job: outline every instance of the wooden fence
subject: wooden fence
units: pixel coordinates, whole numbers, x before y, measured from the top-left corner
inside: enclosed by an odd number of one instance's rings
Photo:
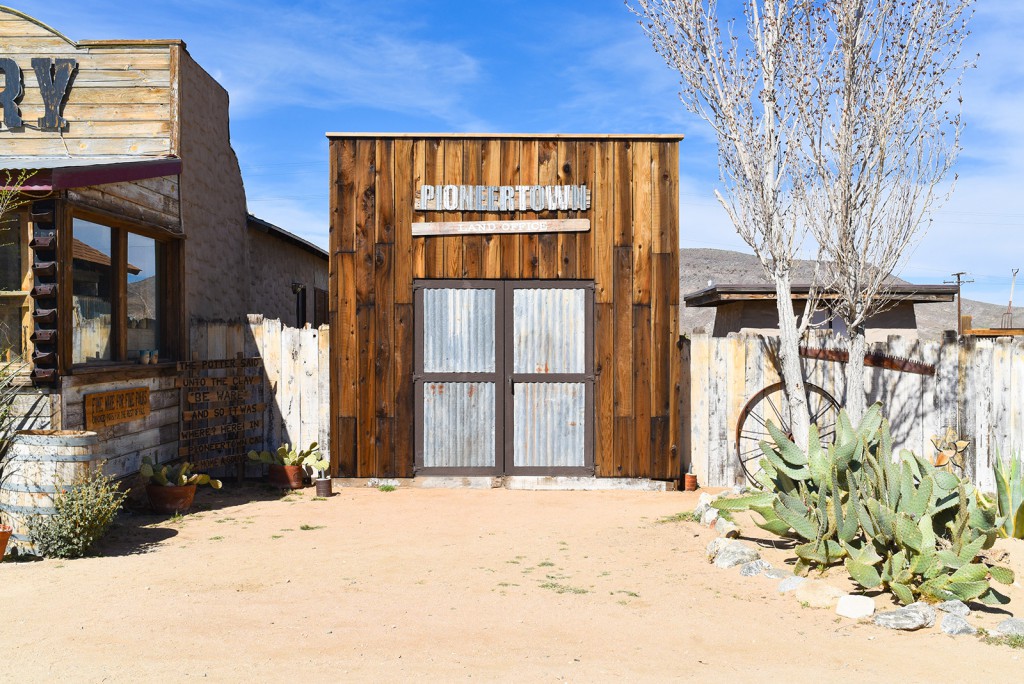
[[[193,321],[190,330],[192,354],[198,359],[230,358],[241,352],[246,357],[258,356],[263,360],[265,375],[264,395],[266,404],[263,419],[265,441],[262,448],[273,449],[283,443],[304,447],[316,440],[324,452],[329,454],[330,424],[328,326],[293,328],[283,325],[280,320],[265,319],[261,316],[249,316],[246,322]]]
[[[967,454],[967,472],[985,491],[994,489],[992,466],[999,453],[1005,455],[1024,448],[1024,341],[1007,338],[991,339],[966,338],[962,341],[926,342],[892,337],[887,342],[868,346],[870,351],[920,361],[935,367],[935,375],[922,375],[875,367],[866,368],[869,402],[881,401],[892,426],[894,446],[930,456],[933,452],[930,437],[943,431],[946,426],[959,426],[959,433],[972,441]],[[743,407],[763,388],[780,380],[776,364],[778,339],[755,335],[731,335],[723,339],[696,333],[683,344],[683,453],[702,485],[727,486],[744,480],[737,452],[736,433]],[[803,363],[807,380],[831,394],[842,406],[846,401],[844,365],[837,362],[804,358]],[[845,350],[841,340],[829,337],[810,343],[817,348]]]

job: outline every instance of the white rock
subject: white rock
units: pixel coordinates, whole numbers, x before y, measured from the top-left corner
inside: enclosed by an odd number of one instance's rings
[[[717,521],[719,517],[719,513],[717,509],[713,508],[708,508],[703,514],[701,518],[701,524],[708,526],[713,525]]]
[[[841,616],[852,619],[859,619],[869,617],[874,614],[876,608],[874,599],[867,596],[847,594],[839,598],[836,608],[836,613]]]
[[[760,553],[751,546],[735,540],[729,540],[727,544],[720,550],[714,561],[715,566],[723,568],[730,568],[760,559]]]
[[[715,521],[714,528],[715,532],[720,536],[730,538],[736,538],[740,536],[740,528],[732,522],[720,517]]]
[[[798,586],[794,594],[797,600],[808,607],[815,608],[830,609],[836,606],[839,599],[847,594],[834,586],[819,580],[810,580]]]
[[[794,590],[808,581],[806,578],[800,576],[792,575],[781,581],[778,587],[778,591],[781,593],[786,593]]]
[[[701,493],[697,505],[694,510],[695,515],[702,517],[706,511],[710,509],[712,502],[716,499],[712,494],[706,493]]]
[[[720,537],[711,541],[706,548],[706,556],[709,562],[713,562],[720,552],[730,541],[728,538]]]

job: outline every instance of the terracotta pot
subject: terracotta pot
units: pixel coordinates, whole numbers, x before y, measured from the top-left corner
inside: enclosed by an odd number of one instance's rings
[[[271,485],[278,486],[283,488],[300,489],[304,486],[304,472],[302,466],[287,466],[272,464],[269,467],[269,475],[268,480]]]
[[[196,490],[196,484],[177,486],[165,486],[157,484],[146,484],[146,490],[151,509],[156,513],[165,514],[183,513],[188,511],[192,505]]]
[[[684,491],[696,491],[698,487],[697,478],[695,474],[684,474]]]
[[[6,552],[6,548],[13,531],[12,527],[8,525],[0,525],[0,560],[1,562]]]
[[[332,479],[328,477],[328,478],[315,479],[316,495],[318,497],[326,498],[332,496]]]

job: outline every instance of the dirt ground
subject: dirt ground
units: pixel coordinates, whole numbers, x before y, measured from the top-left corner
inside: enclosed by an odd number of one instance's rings
[[[13,682],[274,681],[684,681],[721,682],[835,681],[855,674],[861,682],[1014,680],[1021,675],[1023,651],[939,632],[897,633],[801,606],[791,595],[778,595],[775,581],[711,567],[703,557],[713,533],[692,523],[658,521],[694,507],[697,495],[674,492],[531,492],[500,490],[343,489],[329,500],[315,500],[312,488],[282,499],[258,487],[222,490],[197,496],[199,511],[175,521],[148,515],[127,516],[104,544],[103,556],[72,561],[6,562],[0,565],[0,641],[7,649],[0,680]],[[761,539],[765,558],[779,566],[792,554]],[[1024,578],[1024,542],[1010,542],[1011,563]],[[1007,613],[974,613],[973,623],[991,628]],[[1010,608],[1024,615],[1024,589],[1018,581]]]

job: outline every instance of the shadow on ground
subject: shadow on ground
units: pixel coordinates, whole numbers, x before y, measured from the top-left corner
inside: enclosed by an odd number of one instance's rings
[[[95,545],[94,554],[104,556],[128,556],[145,554],[153,550],[161,543],[177,535],[178,531],[169,525],[179,519],[185,519],[189,515],[202,512],[225,510],[253,502],[279,500],[288,496],[291,492],[264,484],[246,481],[242,483],[225,482],[221,490],[214,490],[209,487],[198,487],[191,510],[183,516],[174,516],[152,513],[149,508],[144,489],[133,490],[123,509],[105,537]]]

